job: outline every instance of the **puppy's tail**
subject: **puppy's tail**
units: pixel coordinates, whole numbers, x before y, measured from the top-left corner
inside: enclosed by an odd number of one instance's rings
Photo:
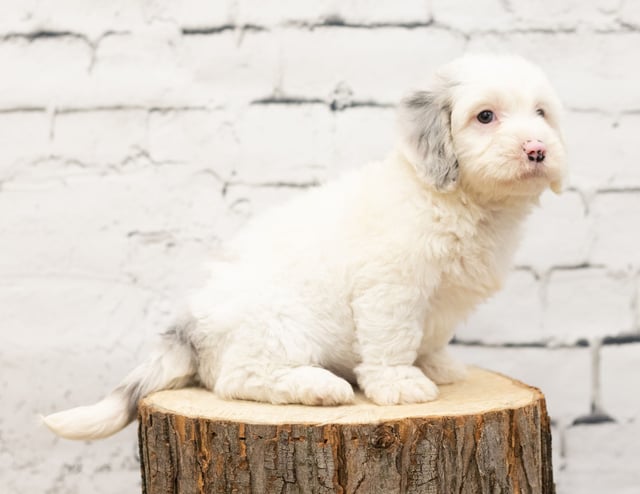
[[[109,436],[119,431],[135,419],[137,412],[137,404],[139,399],[152,392],[164,389],[180,388],[196,382],[197,362],[195,351],[190,341],[190,334],[196,321],[189,317],[177,323],[164,333],[161,345],[148,360],[136,368],[108,395],[104,399],[93,405],[79,407],[42,417],[44,424],[59,436],[70,439],[97,439]]]

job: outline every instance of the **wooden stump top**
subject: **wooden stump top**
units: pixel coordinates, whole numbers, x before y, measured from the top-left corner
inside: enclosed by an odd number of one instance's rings
[[[355,403],[336,407],[280,405],[243,401],[223,401],[207,390],[194,388],[157,392],[143,399],[139,406],[139,435],[144,494],[225,494],[229,493],[334,494],[414,494],[485,493],[552,494],[554,490],[551,460],[551,433],[544,397],[540,391],[510,378],[484,370],[473,368],[464,382],[440,387],[440,397],[435,401],[417,405],[377,406],[358,394]]]
[[[141,404],[145,409],[199,419],[259,424],[351,424],[376,423],[416,417],[430,417],[480,415],[494,410],[517,409],[528,405],[544,397],[539,390],[505,376],[477,368],[470,368],[468,377],[465,381],[451,385],[441,385],[439,398],[432,402],[412,405],[384,406],[376,405],[367,400],[361,392],[356,392],[356,400],[353,404],[333,407],[294,405],[274,405],[260,402],[222,400],[206,389],[198,388],[189,388],[156,392],[146,397]]]

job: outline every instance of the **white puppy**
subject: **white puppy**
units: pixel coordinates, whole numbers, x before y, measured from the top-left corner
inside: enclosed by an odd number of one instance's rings
[[[565,171],[565,153],[559,128],[560,104],[541,70],[521,58],[502,56],[466,56],[442,68],[428,89],[412,93],[401,102],[399,110],[399,145],[386,161],[371,164],[312,191],[252,222],[212,264],[210,281],[190,302],[190,314],[166,332],[159,352],[131,373],[109,396],[95,405],[53,414],[43,420],[56,434],[75,439],[104,437],[119,430],[135,417],[137,400],[149,392],[199,382],[223,398],[317,405],[348,404],[354,397],[352,385],[356,383],[370,400],[381,405],[423,402],[437,398],[439,385],[464,378],[465,368],[448,356],[446,348],[455,327],[479,303],[500,288],[517,243],[519,226],[546,187],[559,191]]]

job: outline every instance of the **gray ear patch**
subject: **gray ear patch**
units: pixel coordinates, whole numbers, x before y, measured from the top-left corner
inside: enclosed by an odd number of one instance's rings
[[[404,98],[399,106],[399,121],[404,150],[407,158],[415,167],[418,175],[434,186],[439,190],[452,190],[456,185],[459,173],[459,167],[453,148],[450,125],[451,104],[445,90],[439,91],[417,91]]]

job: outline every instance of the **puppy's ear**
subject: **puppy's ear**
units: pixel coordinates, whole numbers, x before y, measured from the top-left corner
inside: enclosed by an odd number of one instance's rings
[[[456,188],[459,172],[457,159],[454,153],[451,132],[451,104],[445,90],[438,91],[417,91],[410,94],[401,101],[398,113],[398,120],[402,152],[407,160],[412,163],[421,178],[432,185],[438,190],[445,191],[450,191]]]

